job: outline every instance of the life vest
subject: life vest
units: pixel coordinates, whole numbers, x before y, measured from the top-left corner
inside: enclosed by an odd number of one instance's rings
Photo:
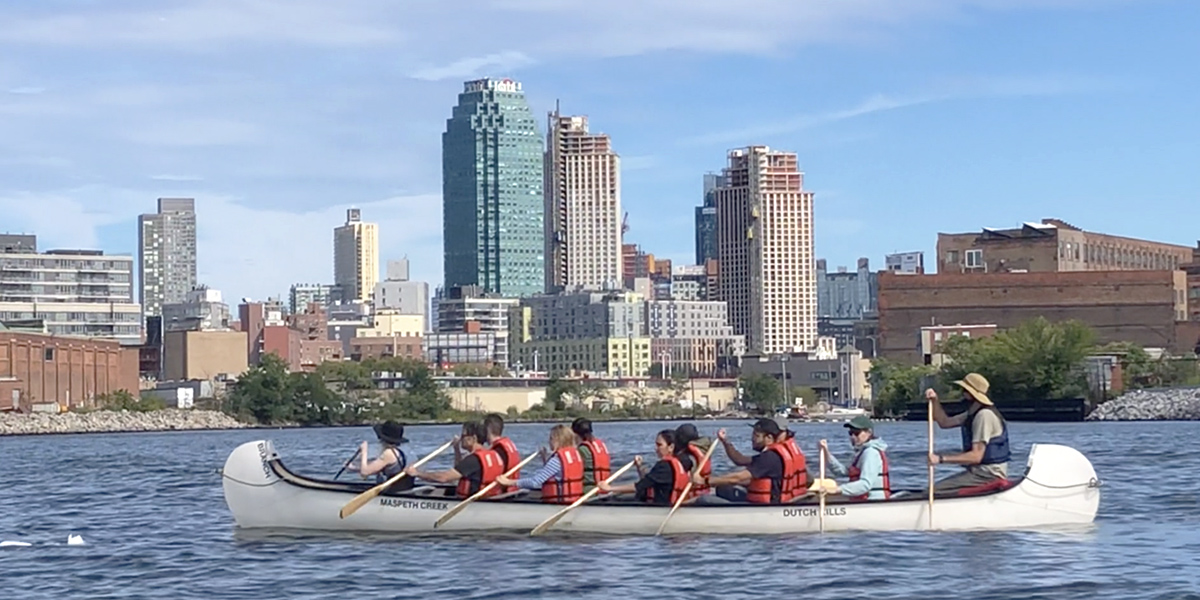
[[[668,462],[671,466],[673,473],[673,479],[670,498],[667,503],[672,505],[677,501],[685,489],[690,478],[688,472],[684,469],[682,464],[678,458],[674,456],[669,456],[662,460]],[[655,498],[655,493],[652,486],[647,492],[647,501],[653,503]]]
[[[693,461],[693,468],[700,465],[704,458],[704,452],[692,444],[687,444],[687,450]],[[697,497],[711,492],[710,486],[706,484],[693,484],[692,490],[689,494],[690,497]],[[701,476],[706,478],[710,476],[712,471],[711,459],[698,471]],[[713,443],[717,443],[714,439]]]
[[[796,442],[794,436],[790,436],[781,445],[791,454],[792,464],[791,472],[785,473],[785,490],[793,498],[804,495],[807,491],[808,485],[808,473],[805,455]]]
[[[479,448],[470,455],[477,456],[481,464],[480,480],[477,487],[472,485],[472,481],[466,478],[460,478],[456,490],[458,497],[467,498],[494,481],[499,476],[505,473],[505,468],[502,460],[496,451],[486,448]],[[500,486],[494,486],[484,497],[491,497],[501,493]]]
[[[988,441],[979,464],[984,465],[1006,463],[1010,461],[1011,455],[1008,436],[1007,423],[996,407],[984,407],[969,416],[964,422],[961,428],[963,452],[970,452],[973,448],[973,422],[980,412],[987,410],[993,411],[1001,422],[1002,430],[1000,435],[989,440]]]
[[[873,449],[879,453],[881,461],[881,487],[872,487],[867,494],[851,497],[854,500],[867,500],[868,496],[871,491],[882,491],[884,495],[884,500],[890,498],[891,494],[888,460],[884,451],[877,448]],[[851,465],[847,469],[848,477],[850,481],[858,481],[862,472],[859,466],[860,460],[868,448],[864,448],[855,455]]]
[[[785,481],[787,474],[793,472],[794,464],[790,452],[784,448],[784,443],[776,443],[765,448],[763,452],[774,452],[782,459],[782,473],[780,479],[768,478],[762,478],[752,479],[747,489],[747,501],[751,503],[764,504],[778,504],[792,500],[792,495],[785,487]]]
[[[592,457],[592,466],[591,471],[584,474],[585,484],[590,479],[592,485],[605,480],[611,476],[611,460],[610,455],[604,442],[596,438],[584,441],[580,446],[588,448]]]
[[[502,437],[497,439],[490,444],[491,448],[498,453],[502,460],[503,464],[503,470],[501,474],[509,472],[507,471],[520,463],[520,456],[514,443],[508,437]],[[502,488],[501,493],[517,490],[517,488],[509,486],[497,486]],[[521,478],[519,469],[508,476],[513,480]]]
[[[556,476],[546,481],[542,487],[542,502],[552,503],[569,504],[579,499],[583,493],[583,476],[584,472],[582,460],[577,449],[573,447],[560,448],[555,453],[562,468],[562,473],[561,477]]]
[[[407,459],[403,451],[398,448],[393,448],[397,457],[397,462],[386,465],[383,470],[376,474],[376,483],[382,483],[404,471],[407,465]]]

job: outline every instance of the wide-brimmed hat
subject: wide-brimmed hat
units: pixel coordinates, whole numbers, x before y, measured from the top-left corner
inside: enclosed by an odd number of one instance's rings
[[[395,444],[405,443],[409,441],[404,435],[404,426],[393,421],[388,421],[382,424],[378,424],[374,426],[374,430],[377,435],[378,439],[386,443]]]
[[[977,373],[968,373],[962,380],[958,380],[954,382],[968,392],[971,396],[984,405],[992,406],[994,404],[987,395],[989,388],[989,382],[985,377]]]

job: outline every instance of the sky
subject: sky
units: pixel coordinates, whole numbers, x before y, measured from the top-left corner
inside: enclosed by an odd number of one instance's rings
[[[693,207],[701,202],[703,173],[720,171],[731,148],[762,144],[798,153],[807,188],[815,192],[815,252],[834,268],[867,256],[878,269],[889,252],[923,250],[932,266],[937,233],[970,231],[1056,217],[1090,230],[1188,245],[1197,243],[1200,181],[1200,36],[1200,2],[1156,0],[650,0],[43,0],[0,3],[0,232],[37,233],[40,248],[86,248],[137,255],[137,214],[154,212],[157,197],[189,196],[197,198],[199,279],[231,299],[285,296],[291,283],[332,281],[332,232],[352,205],[380,227],[381,262],[408,256],[414,279],[441,282],[440,134],[465,80],[487,76],[519,79],[540,122],[559,100],[565,113],[588,115],[592,130],[609,134],[622,158],[622,201],[631,225],[625,240],[672,261],[693,262]]]

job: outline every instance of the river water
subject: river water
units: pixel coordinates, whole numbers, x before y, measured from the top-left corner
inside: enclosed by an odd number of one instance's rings
[[[708,598],[1089,598],[1200,598],[1200,458],[1188,444],[1200,435],[1200,423],[1144,423],[1011,424],[1014,475],[1021,471],[1031,441],[1063,443],[1080,449],[1091,459],[1104,483],[1096,525],[1075,532],[861,533],[765,537],[592,538],[460,535],[455,537],[266,533],[237,530],[224,502],[218,469],[238,443],[269,437],[293,471],[330,478],[363,439],[373,439],[369,428],[70,435],[0,438],[5,480],[0,487],[0,539],[28,542],[33,546],[0,548],[0,598],[434,598],[659,598],[677,600]],[[925,423],[880,423],[878,434],[888,442],[894,487],[924,485]],[[650,458],[658,422],[596,425],[621,465],[638,452]],[[816,439],[827,438],[839,455],[849,454],[845,431],[839,424],[794,424],[807,453],[815,457]],[[409,427],[410,457],[434,449],[457,431],[451,426]],[[546,425],[512,425],[508,432],[523,451],[545,443]],[[712,436],[717,425],[727,426],[743,451],[749,450],[749,422],[701,422],[701,432]],[[939,448],[954,449],[957,431],[939,432]],[[86,545],[66,545],[69,534],[83,535]],[[717,472],[730,466],[718,450]],[[433,466],[448,467],[449,452]]]

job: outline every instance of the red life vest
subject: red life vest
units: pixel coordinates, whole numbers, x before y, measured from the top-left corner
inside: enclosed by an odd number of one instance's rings
[[[608,479],[611,475],[611,458],[604,442],[594,437],[593,439],[585,441],[580,445],[588,448],[591,454],[593,463],[592,470],[592,476],[595,483]]]
[[[787,474],[792,472],[794,468],[790,452],[784,448],[782,443],[776,443],[765,448],[762,452],[775,452],[781,459],[783,467],[782,471],[783,475],[779,481],[771,478],[762,478],[752,479],[747,489],[747,501],[751,503],[766,504],[776,504],[786,502],[792,499],[792,494],[786,487]],[[775,489],[779,490],[777,497],[775,493]]]
[[[692,457],[694,467],[699,466],[704,457],[704,452],[692,444],[688,444],[687,450]],[[694,484],[689,497],[697,497],[711,492],[710,486],[706,484]],[[711,458],[699,471],[700,475],[706,478],[710,476],[712,471]],[[712,443],[716,443],[715,439]]]
[[[561,478],[555,477],[545,482],[542,487],[542,502],[552,503],[569,504],[579,499],[583,493],[583,463],[577,449],[573,447],[560,448],[555,453],[559,460],[563,471]]]
[[[501,437],[491,443],[491,448],[497,451],[503,462],[503,469],[502,474],[520,463],[520,456],[514,443],[508,437]],[[520,472],[519,470],[508,475],[510,479],[520,479]],[[518,489],[508,486],[497,486],[503,488],[501,493],[512,491]]]
[[[885,500],[890,498],[891,494],[888,462],[885,451],[875,449],[879,452],[881,460],[881,468],[882,490],[875,488],[868,491],[883,491]],[[864,451],[860,451],[854,458],[852,463],[847,470],[848,477],[850,481],[855,481],[859,480],[862,471],[858,464]],[[868,500],[868,493],[850,498],[856,500]]]
[[[669,504],[674,504],[685,489],[690,478],[688,473],[683,467],[679,459],[674,456],[669,456],[662,460],[667,462],[672,466],[673,475],[672,492],[669,500]],[[654,490],[652,486],[647,492],[647,501],[654,502]]]
[[[461,478],[458,483],[456,491],[459,498],[467,498],[489,484],[505,472],[502,459],[496,451],[486,448],[481,448],[470,454],[478,457],[482,468],[480,478],[479,487],[472,490],[471,481],[466,478]],[[490,497],[500,494],[500,486],[494,486],[484,497]]]
[[[792,470],[785,476],[786,489],[793,498],[804,495],[809,485],[807,468],[805,455],[796,442],[794,436],[790,436],[782,445],[791,454],[792,462]]]

